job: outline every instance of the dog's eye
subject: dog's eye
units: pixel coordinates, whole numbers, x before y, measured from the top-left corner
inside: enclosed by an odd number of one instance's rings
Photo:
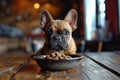
[[[51,35],[53,32],[53,30],[51,28],[47,30],[47,35]]]
[[[64,30],[63,29],[62,34],[67,35],[69,35],[69,31],[68,30]]]

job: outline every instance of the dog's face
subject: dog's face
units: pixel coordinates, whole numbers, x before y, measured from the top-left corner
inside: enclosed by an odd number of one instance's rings
[[[45,10],[41,11],[40,16],[40,27],[45,31],[46,37],[46,46],[48,46],[48,49],[53,50],[61,51],[62,50],[66,50],[69,46],[70,41],[72,38],[72,30],[73,32],[76,28],[77,22],[77,13],[76,11],[72,9],[73,10],[70,10],[64,20],[54,20],[48,11]]]
[[[48,43],[49,44],[48,47],[49,49],[58,50],[66,50],[68,47],[68,43],[70,39],[72,30],[70,26],[65,22],[60,20],[54,20],[49,23],[51,24],[48,24],[45,30],[47,39],[49,40]]]

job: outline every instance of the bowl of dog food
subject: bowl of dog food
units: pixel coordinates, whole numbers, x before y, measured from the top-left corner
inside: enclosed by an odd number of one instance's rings
[[[59,52],[54,52],[52,53],[48,54],[50,55],[34,55],[33,57],[42,70],[49,71],[56,71],[67,70],[72,68],[76,68],[76,67],[80,66],[81,62],[81,60],[83,57],[83,55],[81,54],[66,54]]]

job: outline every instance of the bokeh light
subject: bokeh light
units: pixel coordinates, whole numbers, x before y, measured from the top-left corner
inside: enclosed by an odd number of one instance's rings
[[[34,7],[35,9],[39,9],[40,8],[40,4],[38,3],[34,3]]]

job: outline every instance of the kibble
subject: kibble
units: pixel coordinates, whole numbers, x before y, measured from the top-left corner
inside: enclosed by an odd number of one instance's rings
[[[73,57],[66,55],[61,51],[62,52],[56,52],[50,53],[48,56],[47,54],[45,59],[49,59],[58,60],[69,59]]]

